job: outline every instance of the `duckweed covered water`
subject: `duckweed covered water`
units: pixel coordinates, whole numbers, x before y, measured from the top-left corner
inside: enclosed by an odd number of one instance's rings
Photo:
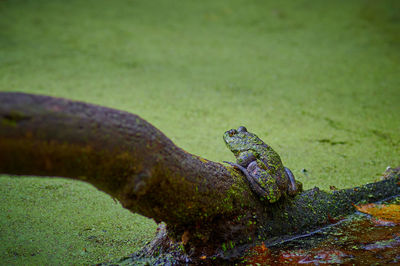
[[[326,2],[317,0],[299,1],[166,1],[122,0],[108,1],[0,0],[0,91],[17,91],[43,94],[85,101],[136,113],[160,129],[179,146],[190,152],[214,161],[233,160],[233,156],[221,140],[224,131],[244,125],[276,150],[281,156],[284,163],[307,188],[318,186],[327,190],[331,184],[339,188],[349,187],[373,181],[389,165],[400,166],[400,76],[400,4],[397,0],[375,1],[361,0]],[[124,210],[109,197],[80,182],[31,178],[17,179],[2,175],[0,179],[0,243],[0,261],[10,264],[81,264],[111,260],[131,253],[153,237],[155,223]]]

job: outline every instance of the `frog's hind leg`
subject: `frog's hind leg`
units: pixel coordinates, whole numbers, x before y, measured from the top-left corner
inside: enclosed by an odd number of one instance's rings
[[[269,203],[273,203],[277,201],[281,198],[282,194],[282,193],[277,183],[275,178],[274,178],[268,174],[264,173],[262,177],[258,180],[258,184],[264,192],[264,194],[263,198],[265,198]]]
[[[239,169],[245,176],[250,185],[250,187],[254,193],[263,198],[264,198],[266,194],[265,192],[258,183],[258,182],[255,181],[254,177],[251,176],[247,170],[247,169],[240,165],[235,163],[224,161],[224,162],[229,164],[234,167]]]

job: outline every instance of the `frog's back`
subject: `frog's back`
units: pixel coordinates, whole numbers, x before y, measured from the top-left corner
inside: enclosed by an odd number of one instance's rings
[[[269,165],[270,164],[276,169],[282,168],[283,170],[283,164],[280,157],[270,146],[265,143],[263,143],[258,149],[259,158],[267,164]]]

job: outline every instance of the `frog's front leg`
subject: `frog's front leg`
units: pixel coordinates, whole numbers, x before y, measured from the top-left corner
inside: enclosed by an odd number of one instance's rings
[[[234,167],[237,168],[243,173],[250,184],[251,189],[258,195],[264,198],[265,192],[257,183],[254,177],[251,176],[247,170],[247,169],[242,166],[238,164],[226,161],[223,161],[228,164],[229,164]]]
[[[255,152],[250,150],[248,151],[243,151],[236,157],[237,161],[237,163],[241,166],[245,168],[252,162],[256,160],[256,154],[254,153]]]

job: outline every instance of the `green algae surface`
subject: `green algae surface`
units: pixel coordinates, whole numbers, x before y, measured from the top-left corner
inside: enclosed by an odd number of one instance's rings
[[[192,153],[214,161],[235,160],[223,143],[222,134],[229,129],[244,125],[279,153],[285,166],[290,168],[306,189],[317,186],[327,190],[331,184],[340,189],[373,181],[388,166],[400,166],[400,5],[398,1],[278,1],[168,1],[122,0],[108,1],[0,0],[0,91],[16,91],[42,94],[84,101],[128,111],[139,115],[160,129],[179,146]],[[107,261],[132,253],[153,237],[156,224],[140,216],[129,213],[107,196],[88,185],[78,182],[32,178],[17,179],[2,175],[0,179],[1,210],[0,223],[0,261],[9,264],[77,264]]]

